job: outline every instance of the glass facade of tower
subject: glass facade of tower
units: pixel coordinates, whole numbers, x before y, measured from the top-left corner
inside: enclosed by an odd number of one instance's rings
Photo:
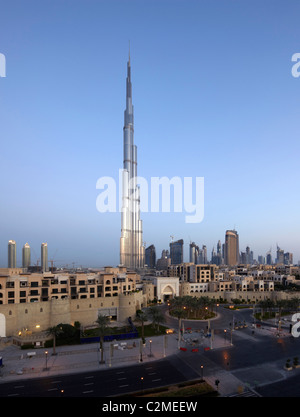
[[[22,267],[24,268],[28,268],[30,266],[31,262],[31,256],[30,245],[27,243],[23,246],[22,251]]]
[[[47,272],[49,271],[48,262],[48,248],[47,243],[42,243],[41,246],[41,268],[42,272]]]
[[[16,268],[16,243],[14,240],[10,240],[8,243],[8,268]]]
[[[170,250],[171,264],[179,264],[183,263],[183,246],[184,242],[182,239],[175,242],[171,242],[170,245]]]
[[[144,267],[145,257],[145,249],[143,245],[142,226],[142,222],[140,218],[140,190],[137,184],[137,148],[134,144],[134,122],[132,98],[131,69],[130,57],[127,66],[126,93],[126,108],[124,114],[123,143],[123,160],[122,183],[122,200],[121,223],[120,254],[120,265],[129,268],[135,269]]]

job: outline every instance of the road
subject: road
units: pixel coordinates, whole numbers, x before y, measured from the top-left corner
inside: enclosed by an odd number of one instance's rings
[[[300,354],[300,338],[271,336],[251,327],[253,320],[251,309],[233,311],[220,307],[218,318],[210,321],[210,326],[214,329],[215,333],[224,336],[224,347],[207,351],[200,350],[195,354],[190,351],[177,353],[162,360],[118,368],[74,374],[24,380],[1,384],[0,397],[57,397],[61,396],[72,397],[96,397],[121,396],[131,392],[180,382],[198,378],[203,375],[205,379],[221,373],[228,372],[243,383],[252,387],[263,396],[298,396],[300,391],[300,370],[295,370],[292,376],[283,374],[283,367],[287,357],[292,358]],[[249,327],[232,331],[232,346],[229,337],[230,332],[224,333],[224,329],[230,330],[230,324],[234,322],[246,322]],[[185,321],[185,329],[189,324],[195,329],[206,329],[208,322]],[[166,315],[166,324],[170,327],[177,329],[178,320]],[[166,312],[166,306],[160,307]],[[275,325],[268,323],[264,327]]]
[[[178,370],[176,366],[166,359],[163,360],[139,365],[100,371],[57,376],[16,381],[9,383],[1,384],[0,397],[58,397],[62,396],[71,397],[105,397],[124,394],[128,392],[133,392],[183,381],[189,378],[198,378],[197,374],[190,370],[186,376]]]

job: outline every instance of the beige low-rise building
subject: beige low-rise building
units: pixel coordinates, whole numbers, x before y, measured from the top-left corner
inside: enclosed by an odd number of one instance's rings
[[[61,323],[73,323],[77,321],[84,326],[92,325],[100,314],[107,315],[118,321],[125,321],[129,316],[134,317],[136,310],[140,309],[147,304],[147,295],[137,289],[135,284],[141,279],[137,273],[128,271],[123,268],[116,268],[106,267],[103,271],[92,273],[61,273],[53,274],[48,272],[42,273],[25,273],[17,269],[0,269],[0,337],[12,336],[27,329],[27,331],[40,331]]]

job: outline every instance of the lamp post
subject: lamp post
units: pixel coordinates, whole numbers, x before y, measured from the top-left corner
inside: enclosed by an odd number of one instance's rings
[[[48,355],[48,351],[45,351],[46,365],[45,370],[47,370],[47,365]]]
[[[201,379],[203,382],[203,365],[201,365]]]
[[[152,340],[149,341],[150,347],[150,352],[149,357],[152,357]]]
[[[143,362],[143,355],[142,351],[143,347],[141,339],[140,342],[140,362]]]
[[[227,331],[228,330],[224,329],[224,335],[225,345],[226,343],[226,335]]]

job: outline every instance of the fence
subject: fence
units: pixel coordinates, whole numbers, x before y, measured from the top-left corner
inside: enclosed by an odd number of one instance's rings
[[[109,341],[120,340],[130,339],[137,338],[139,337],[138,332],[131,319],[129,316],[128,321],[131,328],[131,332],[130,332],[119,334],[108,335],[104,336],[104,340],[105,342]],[[80,337],[80,343],[95,343],[100,342],[100,336],[95,336],[91,337]]]

